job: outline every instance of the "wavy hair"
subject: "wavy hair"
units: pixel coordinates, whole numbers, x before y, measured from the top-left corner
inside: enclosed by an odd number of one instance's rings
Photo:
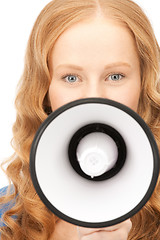
[[[13,134],[12,145],[15,152],[7,162],[6,174],[12,182],[14,186],[14,193],[9,193],[4,197],[0,199],[0,203],[5,203],[16,198],[14,206],[3,215],[6,226],[1,228],[1,239],[10,240],[30,240],[45,240],[50,238],[54,230],[58,218],[46,208],[37,195],[31,181],[29,169],[29,162],[30,148],[35,134],[40,125],[47,117],[51,110],[48,98],[48,91],[51,80],[49,69],[50,56],[55,43],[59,36],[68,28],[74,24],[89,17],[93,17],[98,13],[125,23],[132,33],[136,44],[140,62],[141,72],[141,92],[138,110],[139,115],[143,118],[150,128],[156,140],[160,150],[160,83],[159,79],[160,65],[160,54],[159,47],[149,20],[139,6],[130,0],[53,0],[42,10],[33,27],[28,43],[25,58],[25,62],[24,71],[18,86],[15,104],[17,112],[16,120],[13,126]],[[131,219],[133,226],[127,240],[148,239],[158,240],[160,234],[160,180],[158,180],[154,193],[146,205]],[[15,214],[17,219],[12,219]]]

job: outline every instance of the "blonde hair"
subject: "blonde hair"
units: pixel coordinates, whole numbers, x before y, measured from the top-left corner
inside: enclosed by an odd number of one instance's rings
[[[14,206],[4,214],[3,218],[7,226],[1,229],[1,239],[9,240],[10,239],[15,240],[22,239],[44,240],[49,239],[55,227],[57,219],[43,204],[40,200],[35,191],[32,184],[29,171],[29,162],[30,148],[35,134],[39,126],[47,117],[50,111],[50,107],[48,99],[48,90],[50,83],[49,61],[53,46],[58,38],[67,28],[80,21],[89,17],[94,17],[99,10],[105,16],[113,18],[126,24],[132,33],[136,44],[139,56],[141,69],[142,87],[138,110],[138,112],[150,127],[154,135],[160,150],[160,96],[159,65],[160,59],[159,48],[152,28],[147,18],[139,6],[130,0],[53,0],[42,10],[35,23],[29,39],[26,54],[24,72],[18,87],[18,91],[15,103],[17,111],[16,121],[13,127],[13,135],[12,145],[15,151],[14,155],[9,159],[6,174],[13,183],[15,191],[13,194],[9,194],[0,200],[2,204],[16,198],[16,202]],[[133,227],[128,238],[129,240],[146,239],[157,239],[160,234],[160,193],[160,185],[158,180],[156,188],[150,200],[141,211],[132,218]],[[13,214],[17,216],[17,221],[12,218]]]

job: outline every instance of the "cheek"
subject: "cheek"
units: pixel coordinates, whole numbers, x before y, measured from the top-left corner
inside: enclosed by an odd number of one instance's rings
[[[133,96],[129,97],[131,98],[127,98],[127,97],[123,99],[122,99],[121,103],[125,105],[130,108],[136,112],[137,112],[138,105],[139,101],[139,99],[136,95],[135,97]]]
[[[136,112],[137,112],[139,102],[141,87],[140,79],[139,81],[130,81],[126,84],[125,84],[120,87],[108,89],[110,90],[108,94],[108,98],[110,99],[118,102],[125,105],[130,108]]]
[[[137,112],[139,102],[140,94],[140,88],[135,88],[135,89],[133,88],[132,90],[128,91],[123,94],[122,93],[120,99],[119,97],[119,102],[125,105],[130,108],[136,112]]]
[[[49,88],[49,100],[51,105],[52,111],[56,110],[56,109],[65,104],[65,96],[63,95],[63,91],[59,88],[56,87],[54,83],[53,85],[52,82]]]
[[[58,85],[58,84],[51,82],[51,84],[49,88],[49,100],[51,105],[52,111],[54,111],[60,107],[66,104],[79,98],[80,98],[79,94],[77,94],[76,90],[75,93],[72,91],[70,93],[69,89],[66,89],[61,86]]]

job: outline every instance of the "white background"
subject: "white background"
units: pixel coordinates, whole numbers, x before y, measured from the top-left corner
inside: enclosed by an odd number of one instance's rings
[[[26,1],[18,0],[9,0],[5,1],[0,1],[0,163],[6,158],[11,155],[13,151],[10,145],[10,141],[12,137],[12,126],[15,120],[14,100],[16,92],[16,86],[21,76],[23,70],[24,58],[25,51],[28,39],[33,25],[37,17],[41,10],[50,0],[30,0]],[[160,4],[158,0],[144,0],[146,1],[139,0],[135,0],[143,9],[149,18],[151,22],[155,32],[157,39],[160,45],[160,18],[159,14]],[[2,171],[0,169],[0,188],[8,184],[8,182]]]

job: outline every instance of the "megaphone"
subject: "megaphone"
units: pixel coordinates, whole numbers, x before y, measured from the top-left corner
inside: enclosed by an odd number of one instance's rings
[[[92,228],[98,228],[105,227],[117,224],[131,217],[135,214],[144,206],[151,196],[155,188],[159,172],[159,152],[154,138],[149,128],[139,115],[126,106],[111,100],[100,98],[87,98],[74,101],[67,104],[52,112],[42,124],[36,134],[31,148],[30,159],[30,171],[33,184],[37,193],[42,201],[48,208],[51,211],[60,218],[75,225]]]

